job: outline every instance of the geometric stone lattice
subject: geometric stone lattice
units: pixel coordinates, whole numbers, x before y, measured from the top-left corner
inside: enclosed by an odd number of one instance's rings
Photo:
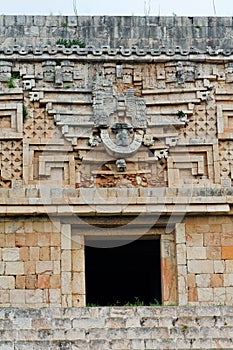
[[[0,173],[0,177],[1,181],[0,186],[3,187],[10,187],[11,181],[12,180],[21,180],[22,178],[22,162],[23,150],[22,141],[14,140],[10,141],[1,141],[0,144],[0,162],[1,166]]]
[[[48,138],[52,136],[54,132],[55,128],[54,125],[53,118],[49,117],[46,112],[45,109],[41,108],[36,108],[32,110],[32,117],[28,117],[25,123],[24,128],[24,137],[27,138],[32,138],[36,139],[41,138]]]

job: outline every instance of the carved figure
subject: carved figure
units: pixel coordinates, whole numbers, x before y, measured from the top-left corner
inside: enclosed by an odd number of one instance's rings
[[[118,159],[116,162],[117,170],[118,172],[122,172],[126,171],[127,165],[125,160],[123,159]]]

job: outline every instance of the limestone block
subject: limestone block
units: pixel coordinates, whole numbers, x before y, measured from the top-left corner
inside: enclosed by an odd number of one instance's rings
[[[72,284],[72,292],[75,293],[80,294],[84,294],[85,292],[85,274],[84,272],[81,272],[77,273],[73,273]]]
[[[37,306],[35,305],[42,303],[43,301],[43,291],[38,289],[36,290],[25,290],[26,302],[28,304],[33,304],[35,308]]]
[[[226,268],[225,271],[228,275],[229,274],[233,273],[233,260],[226,260],[225,263]]]
[[[67,272],[71,271],[71,250],[63,250],[61,254],[61,270],[64,271],[69,271]]]
[[[72,244],[71,237],[71,226],[69,225],[62,225],[61,230],[61,249],[71,249],[71,242]]]
[[[213,300],[213,288],[198,288],[197,293],[198,291],[198,301],[201,302],[212,302]]]
[[[215,262],[214,260],[214,273],[221,273],[228,272],[230,271],[226,271],[226,265],[225,261],[220,260],[216,260]],[[231,266],[229,265],[228,265],[229,267]]]
[[[72,292],[72,286],[71,282],[72,284],[71,277],[71,272],[62,272],[61,275],[61,290],[62,294],[70,294],[71,296]]]
[[[53,261],[57,261],[61,259],[61,251],[60,247],[53,247],[49,248],[51,249],[51,260]]]
[[[51,261],[37,261],[36,264],[36,273],[39,274],[47,274],[51,275],[53,271],[53,262]]]
[[[49,292],[49,300],[51,304],[55,304],[57,306],[55,307],[61,306],[61,293],[59,289],[50,289]]]
[[[187,277],[187,283],[188,287],[192,287],[195,288],[196,286],[196,281],[195,274],[188,274]]]
[[[204,273],[213,273],[214,271],[214,265],[213,261],[201,260],[196,260],[198,261],[192,260],[190,261],[188,261],[188,272],[191,273],[195,273],[199,274]]]
[[[224,274],[223,275],[223,285],[226,287],[233,287],[233,270],[232,273]]]
[[[37,275],[29,275],[25,276],[25,287],[26,289],[30,289],[35,290],[37,287],[38,289],[38,279]]]
[[[206,248],[204,247],[187,247],[187,259],[194,260],[202,260],[206,259],[207,255],[206,257]]]
[[[226,287],[226,305],[232,305],[233,303],[233,287]]]
[[[224,246],[233,246],[233,237],[232,232],[233,234],[233,229],[232,222],[229,224],[222,224],[223,232],[221,236],[221,244]]]
[[[99,318],[90,318],[92,319],[85,318],[79,319],[75,318],[73,321],[72,327],[75,329],[75,328],[80,329],[78,328],[88,329],[92,329],[92,328],[96,329],[100,328],[104,328],[105,324],[105,319]]]
[[[28,261],[29,253],[29,248],[27,247],[22,247],[18,250],[20,250],[20,260],[23,261]]]
[[[49,233],[43,233],[44,231],[44,227],[39,232],[38,239],[38,245],[41,247],[49,247],[51,244],[51,234]],[[42,223],[42,227],[43,225],[44,226],[44,223]],[[39,230],[39,228],[37,229],[36,227],[36,230]]]
[[[41,247],[39,250],[39,260],[44,261],[49,261],[50,259],[50,247]]]
[[[226,300],[226,288],[222,287],[223,288],[219,287],[218,287],[213,289],[214,297],[214,302],[217,304],[225,304]]]
[[[214,260],[220,260],[221,258],[221,247],[208,247],[205,249],[207,249],[206,253],[207,257],[207,259]]]
[[[176,247],[177,260],[177,264],[181,264],[185,265],[186,263],[186,253],[187,249],[186,248],[186,244],[177,244]]]
[[[198,274],[200,275],[196,275],[196,281],[197,287],[205,288],[206,287],[210,287],[210,276],[212,275],[208,274]]]
[[[25,304],[25,290],[22,290],[19,289],[15,290],[11,290],[10,293],[10,300],[11,304]],[[22,324],[21,323],[21,328],[23,328]]]
[[[75,250],[72,250],[72,271],[77,272],[84,271],[85,269],[85,264],[84,249],[79,249]]]
[[[29,259],[33,261],[38,261],[39,259],[39,252],[40,248],[38,247],[30,247],[29,250]]]
[[[0,275],[4,275],[5,267],[5,263],[4,262],[0,262]]]
[[[183,223],[178,223],[176,226],[176,243],[186,243],[185,230],[185,224]]]
[[[8,304],[9,307],[11,305],[7,303],[10,303],[10,291],[8,290],[0,290],[0,301],[1,305]]]
[[[223,285],[223,275],[221,274],[212,274],[210,280],[210,286],[213,287],[222,287]]]
[[[221,244],[221,234],[220,236],[221,229],[221,225],[215,225],[213,226],[218,226],[215,229],[215,232],[208,232],[204,234],[204,245],[207,246],[220,246]],[[215,228],[211,228],[212,225],[209,226],[211,227],[209,228],[213,230]]]
[[[15,288],[18,289],[25,289],[26,283],[26,277],[24,276],[16,276]]]
[[[0,276],[0,289],[14,289],[15,287],[15,278],[12,276]]]
[[[6,262],[6,275],[24,275],[24,263],[22,262]]]
[[[61,270],[61,262],[59,261],[53,261],[53,274],[56,274],[54,275],[59,274],[60,274]]]
[[[186,233],[186,243],[188,248],[188,246],[203,247],[203,234],[199,233],[201,234],[194,233],[195,231],[195,229],[192,225],[192,233]]]
[[[50,276],[50,285],[51,289],[60,289],[61,287],[61,276],[59,275],[54,275]]]
[[[233,246],[227,246],[229,247],[223,246],[222,249],[222,259],[233,260]]]
[[[24,263],[24,269],[25,275],[31,274],[35,274],[36,272],[36,262],[34,261],[28,261]]]

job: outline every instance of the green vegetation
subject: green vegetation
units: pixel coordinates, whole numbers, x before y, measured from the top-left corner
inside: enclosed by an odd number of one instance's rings
[[[9,81],[7,83],[8,88],[15,88],[16,87],[15,84],[14,79],[11,77]]]
[[[23,121],[25,122],[26,119],[28,115],[28,111],[24,103],[23,104]]]
[[[183,333],[186,333],[188,330],[188,326],[187,325],[183,325],[182,330]]]
[[[14,88],[16,87],[15,80],[21,79],[20,78],[20,72],[12,72],[11,77],[7,83],[8,88]]]
[[[117,306],[128,307],[145,306],[162,306],[155,298],[154,301],[149,303],[144,303],[146,302],[142,301],[137,297],[134,298],[136,299],[132,302],[127,302],[123,304],[119,303],[121,302],[117,300],[116,302],[109,304],[105,305],[108,306]],[[100,305],[97,303],[87,303],[86,307],[99,307],[104,305]]]
[[[11,77],[12,80],[20,79],[20,72],[12,72]]]
[[[83,48],[85,47],[85,43],[77,39],[72,39],[74,40],[68,39],[70,40],[66,39],[59,39],[58,41],[57,39],[56,45],[62,45],[66,47],[67,48],[71,48],[73,46],[80,46],[78,47]]]
[[[178,110],[177,116],[178,114],[178,116],[183,118],[187,116],[185,114],[182,110]]]

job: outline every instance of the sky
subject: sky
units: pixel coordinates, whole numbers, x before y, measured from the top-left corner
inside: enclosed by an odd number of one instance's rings
[[[56,15],[74,15],[75,13],[73,3],[76,3],[76,6],[78,15],[143,15],[147,14],[152,15],[167,15],[188,16],[233,16],[233,0],[37,0],[1,0],[0,10],[0,14],[10,15],[11,14],[20,14],[25,15],[34,14],[47,15],[51,14]]]

